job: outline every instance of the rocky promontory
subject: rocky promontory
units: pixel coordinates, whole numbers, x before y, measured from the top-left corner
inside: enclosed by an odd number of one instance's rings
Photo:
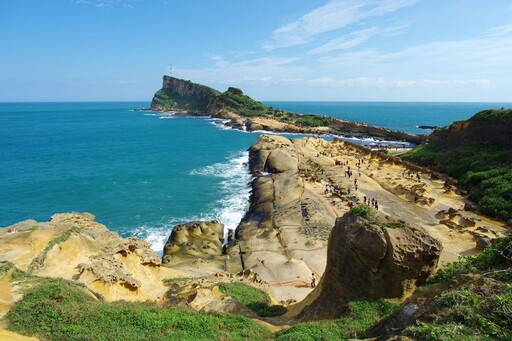
[[[223,93],[207,86],[164,75],[162,88],[155,93],[151,103],[151,109],[157,111],[171,111],[186,115],[209,115],[216,118],[227,120],[224,124],[233,128],[250,131],[266,131],[311,134],[327,134],[350,137],[371,137],[382,140],[405,141],[417,144],[423,141],[424,137],[364,124],[347,121],[330,117],[317,115],[306,115],[294,113],[268,107],[244,94],[242,90],[232,87]]]

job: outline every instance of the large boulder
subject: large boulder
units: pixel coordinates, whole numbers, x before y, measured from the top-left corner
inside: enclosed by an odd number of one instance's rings
[[[261,135],[255,143],[249,148],[249,160],[250,168],[253,173],[264,172],[277,173],[289,171],[298,171],[298,160],[295,149],[292,142],[288,139],[284,137],[273,135]]]
[[[162,261],[163,265],[173,265],[176,261],[188,256],[194,258],[210,259],[222,256],[222,245],[224,238],[224,225],[214,220],[208,222],[200,221],[196,221],[175,226],[169,238],[164,247]]]
[[[436,267],[442,248],[441,243],[432,237],[422,227],[408,226],[400,222],[394,222],[384,216],[376,214],[367,219],[350,212],[338,218],[329,240],[326,270],[317,288],[303,301],[290,309],[289,315],[305,320],[335,317],[348,302],[358,299],[372,300],[381,298],[403,300],[411,294],[418,285],[422,284]]]

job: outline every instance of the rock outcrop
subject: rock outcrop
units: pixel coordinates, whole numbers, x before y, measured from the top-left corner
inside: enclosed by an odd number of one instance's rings
[[[206,113],[215,96],[217,91],[206,86],[164,75],[162,89],[157,92],[153,98],[151,104],[151,110],[185,110],[188,114],[199,113]]]
[[[19,269],[37,276],[58,277],[81,282],[98,295],[109,301],[121,299],[139,301],[151,300],[157,301],[163,298],[168,289],[161,279],[173,276],[173,271],[160,266],[161,260],[151,249],[149,244],[134,238],[123,239],[117,234],[108,230],[105,226],[94,221],[96,217],[87,213],[54,214],[49,222],[38,222],[30,220],[0,230],[0,261],[10,262]]]
[[[348,302],[359,299],[375,300],[381,298],[403,300],[415,290],[416,286],[423,284],[436,267],[442,248],[441,243],[432,237],[422,228],[413,226],[399,225],[382,216],[377,216],[371,219],[367,219],[350,212],[337,220],[329,240],[326,270],[319,284],[304,301],[290,308],[289,314],[303,320],[313,320],[321,318],[335,317]],[[385,226],[401,226],[393,228]]]
[[[244,129],[249,131],[264,130],[279,132],[318,134],[331,134],[364,137],[368,136],[380,139],[411,142],[416,144],[422,142],[424,137],[391,130],[384,128],[316,115],[306,115],[270,108],[244,94],[242,90],[232,87],[223,93],[209,87],[169,76],[164,76],[162,88],[156,92],[152,100],[150,109],[158,111],[174,111],[178,113],[189,115],[209,115],[227,120],[224,124],[235,129]]]
[[[494,144],[506,149],[512,149],[512,139],[509,137],[512,136],[512,109],[499,109],[495,110],[485,110],[476,114],[468,120],[455,122],[446,127],[434,131],[429,137],[430,142],[441,146],[445,148],[452,148],[469,144]]]

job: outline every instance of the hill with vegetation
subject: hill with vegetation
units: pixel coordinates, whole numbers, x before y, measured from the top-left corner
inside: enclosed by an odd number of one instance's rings
[[[379,139],[399,141],[406,141],[417,144],[423,140],[424,136],[418,136],[364,124],[356,123],[321,115],[303,114],[288,112],[281,109],[268,107],[246,95],[239,88],[229,87],[227,91],[221,92],[207,86],[164,75],[162,88],[155,93],[151,103],[151,109],[157,111],[173,111],[180,114],[189,115],[207,115],[228,120],[227,125],[236,129],[242,129],[250,131],[263,130],[278,132],[317,134],[328,134],[361,137],[373,137]]]
[[[469,199],[479,204],[481,212],[490,216],[506,220],[512,220],[512,109],[483,110],[466,121],[458,121],[448,126],[434,131],[429,137],[430,144],[420,145],[402,157],[409,161],[432,168],[458,179],[461,187],[468,191]]]

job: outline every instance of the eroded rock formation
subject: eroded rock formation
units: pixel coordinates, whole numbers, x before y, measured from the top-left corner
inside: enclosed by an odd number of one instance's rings
[[[82,282],[94,292],[102,296],[108,301],[121,299],[142,301],[149,300],[158,300],[163,298],[167,289],[161,279],[172,276],[172,270],[162,268],[160,259],[146,242],[133,238],[123,239],[117,233],[109,231],[105,226],[94,221],[96,217],[87,213],[54,214],[49,222],[38,222],[30,220],[0,230],[0,261],[8,261],[18,268],[38,276],[57,277]]]
[[[360,299],[367,299],[372,300],[381,298],[403,300],[415,290],[416,286],[422,284],[436,267],[442,248],[441,243],[432,237],[422,227],[406,226],[395,228],[390,228],[383,226],[391,221],[383,216],[376,216],[381,222],[377,223],[372,219],[368,220],[353,213],[348,213],[342,217],[338,218],[329,240],[326,270],[319,284],[304,301],[290,308],[289,314],[305,320],[333,317],[350,301]]]

